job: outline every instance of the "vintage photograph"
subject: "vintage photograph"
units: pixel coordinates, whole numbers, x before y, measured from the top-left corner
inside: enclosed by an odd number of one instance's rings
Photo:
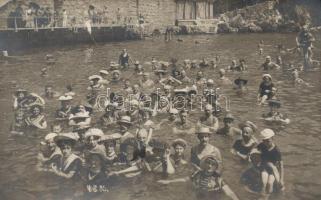
[[[321,200],[321,0],[0,0],[0,159],[0,200],[229,200]]]

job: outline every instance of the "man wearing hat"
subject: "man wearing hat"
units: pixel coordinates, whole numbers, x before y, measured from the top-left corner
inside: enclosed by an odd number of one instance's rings
[[[209,139],[212,134],[212,130],[211,132],[210,129],[206,127],[200,127],[195,133],[197,136],[199,140],[199,144],[194,146],[191,150],[191,161],[194,166],[198,169],[199,169],[201,159],[208,155],[212,155],[215,156],[215,157],[219,163],[219,170],[217,171],[221,171],[222,167],[222,159],[221,154],[219,149],[209,143]]]
[[[61,106],[56,112],[56,119],[59,120],[68,120],[71,113],[72,108],[71,104],[71,100],[74,99],[70,96],[64,95],[65,96],[60,96],[58,100],[60,101],[61,105]]]
[[[280,69],[281,67],[275,63],[271,61],[271,56],[266,56],[266,60],[265,61],[261,66],[261,69],[262,67],[264,71],[267,71],[275,69]]]
[[[261,152],[261,156],[262,162],[265,167],[265,171],[263,172],[262,173],[263,189],[269,188],[266,190],[268,191],[263,191],[261,192],[271,194],[273,191],[273,184],[275,180],[279,187],[282,191],[284,188],[284,171],[282,158],[281,153],[278,147],[274,144],[273,139],[275,135],[274,131],[270,129],[263,129],[260,134],[262,139],[262,141],[257,147],[257,149]]]
[[[98,82],[101,84],[106,85],[110,82],[106,79],[108,79],[109,72],[106,70],[100,70],[99,73],[102,79]]]
[[[119,129],[121,136],[120,141],[121,145],[126,139],[130,138],[134,138],[134,135],[133,134],[129,132],[129,128],[130,128],[132,124],[131,117],[129,116],[122,116],[120,120],[119,119],[117,123],[119,124]]]
[[[212,105],[208,104],[205,107],[204,111],[204,115],[200,117],[200,118],[197,124],[200,127],[204,126],[209,128],[212,133],[216,132],[218,130],[219,126],[219,122],[217,118],[213,115],[213,109]]]
[[[121,76],[121,72],[118,70],[114,70],[110,73],[112,73],[112,78],[110,82],[112,84],[119,84],[122,80]]]
[[[102,84],[101,83],[102,77],[98,75],[93,75],[89,77],[90,82],[90,86],[86,89],[90,92],[89,93],[87,96],[88,101],[91,105],[95,105],[96,103],[96,99],[99,93],[105,89],[105,86]]]
[[[193,124],[193,123],[188,120],[188,111],[186,110],[181,110],[179,113],[179,121],[176,122],[175,125],[172,130],[174,134],[193,134],[195,132],[195,128]]]
[[[235,118],[234,117],[231,113],[227,113],[225,117],[223,119],[224,126],[217,131],[217,134],[231,137],[233,138],[241,136],[241,130],[237,128],[232,126],[232,122],[233,123]]]

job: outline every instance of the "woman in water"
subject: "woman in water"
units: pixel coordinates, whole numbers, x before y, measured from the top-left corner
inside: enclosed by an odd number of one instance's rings
[[[42,129],[46,129],[47,127],[47,123],[43,114],[43,105],[37,104],[35,104],[30,107],[31,115],[26,118],[25,121],[27,125],[27,127],[32,129],[33,130]]]
[[[272,88],[275,87],[274,83],[272,82],[272,78],[270,74],[264,74],[262,77],[263,80],[262,81],[259,87],[258,95],[258,99],[259,105],[261,105],[265,103],[267,99],[268,100],[271,99],[272,95],[271,97],[272,92]]]
[[[82,166],[80,157],[75,154],[74,155],[73,149],[74,145],[75,145],[79,138],[76,133],[62,133],[58,135],[54,138],[55,142],[60,149],[62,153],[62,158],[59,165],[52,165],[52,171],[58,176],[62,177],[66,179],[72,179],[76,178],[79,174],[81,166]]]
[[[45,141],[40,143],[41,145],[41,151],[38,155],[38,159],[37,170],[40,171],[50,171],[52,165],[56,165],[56,166],[60,164],[60,161],[62,157],[62,154],[60,149],[56,144],[54,140],[54,138],[58,135],[55,133],[50,133],[46,135],[44,139]]]

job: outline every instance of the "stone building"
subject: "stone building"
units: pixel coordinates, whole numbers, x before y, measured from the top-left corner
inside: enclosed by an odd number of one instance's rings
[[[165,26],[174,24],[176,20],[193,19],[211,19],[217,14],[224,12],[236,6],[240,6],[244,0],[0,0],[0,26],[5,27],[6,23],[6,19],[10,12],[13,12],[18,5],[22,6],[23,10],[26,10],[31,3],[41,8],[48,8],[53,11],[53,10],[61,16],[64,9],[70,22],[71,18],[77,22],[76,23],[81,24],[87,14],[89,6],[92,5],[97,13],[102,17],[104,22],[108,24],[119,22],[117,18],[118,14],[121,18],[121,22],[127,22],[136,23],[139,15],[144,16],[146,22],[152,26],[152,28]],[[248,2],[254,0],[246,0]]]

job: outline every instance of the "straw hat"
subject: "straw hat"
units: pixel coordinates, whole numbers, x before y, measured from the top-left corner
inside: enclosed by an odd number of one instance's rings
[[[57,99],[60,101],[69,101],[73,99],[73,97],[68,95],[63,95],[65,96],[61,96]]]
[[[235,118],[234,117],[231,113],[227,113],[225,117],[224,116],[223,120],[228,120],[229,119],[234,121]]]
[[[139,65],[140,63],[137,59],[134,64],[135,65]]]
[[[117,123],[121,124],[119,123],[121,123],[125,124],[130,125],[132,124],[131,119],[131,117],[129,116],[122,116],[120,120],[119,119]]]
[[[22,88],[18,88],[15,92],[16,93],[27,93],[27,90]]]
[[[171,108],[169,111],[170,114],[178,114],[178,110],[175,108]]]
[[[75,114],[71,114],[71,117],[70,115],[69,120],[79,119],[84,118],[82,119],[87,118],[89,118],[90,117],[88,112],[79,112]]]
[[[46,135],[44,139],[46,141],[48,141],[54,139],[57,135],[57,133],[50,133]]]
[[[106,70],[100,70],[99,73],[107,75],[110,73]]]
[[[207,82],[207,84],[214,84],[214,83],[213,79],[208,79]]]
[[[120,65],[118,64],[117,63],[112,61],[111,63],[110,61],[110,67],[118,67]]]
[[[252,129],[253,132],[256,132],[257,131],[257,127],[253,122],[249,121],[246,121],[244,122],[240,124],[239,123],[239,128],[242,129],[247,127]]]
[[[263,74],[262,77],[263,78],[267,77],[268,78],[271,80],[272,80],[272,76],[269,74]]]
[[[101,143],[116,142],[116,140],[120,139],[122,136],[122,135],[118,133],[113,133],[115,134],[108,135],[104,135],[100,138],[99,142]]]
[[[217,159],[214,155],[207,155],[205,156],[201,159],[200,164],[201,169],[204,169],[205,167],[206,162],[209,160],[211,160],[216,166],[217,168],[219,165],[219,163]]]
[[[101,138],[103,135],[104,137],[104,135],[103,131],[97,128],[93,128],[89,129],[87,132],[86,130],[85,137],[86,138],[87,138],[91,136],[96,136]]]
[[[219,69],[219,73],[224,74],[226,73],[225,69]]]
[[[59,134],[54,137],[54,141],[55,141],[57,145],[64,141],[69,141],[73,143],[74,143],[79,140],[79,137],[77,133],[70,132],[68,133],[63,133]]]
[[[271,129],[265,129],[260,132],[260,133],[262,140],[266,140],[272,138],[275,134],[273,130]]]
[[[201,127],[194,133],[197,134],[212,134],[212,133],[208,127]]]
[[[184,139],[178,138],[179,139],[175,139],[172,143],[172,147],[174,148],[177,146],[175,145],[180,145],[181,146],[185,149],[187,145],[187,143]]]
[[[92,75],[91,77],[90,75],[88,79],[91,80],[96,80],[94,79],[102,80],[102,77],[98,75]]]

